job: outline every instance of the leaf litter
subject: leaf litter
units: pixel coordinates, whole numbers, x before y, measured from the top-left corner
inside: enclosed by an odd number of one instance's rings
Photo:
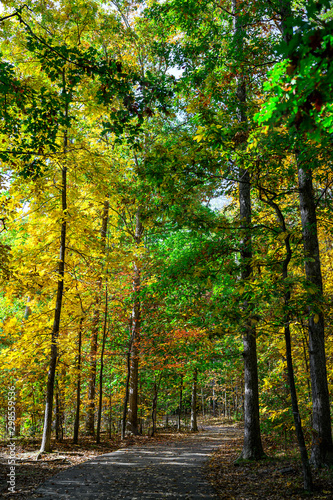
[[[242,429],[240,424],[221,422],[227,432],[221,438],[224,442],[212,455],[205,467],[206,476],[215,489],[219,497],[224,500],[271,500],[288,499],[292,500],[315,499],[333,500],[333,469],[313,470],[314,493],[310,494],[304,491],[301,464],[294,446],[287,450],[271,438],[263,438],[264,446],[268,458],[257,462],[248,462],[244,461],[236,463],[242,448]],[[5,499],[30,500],[35,489],[52,476],[68,468],[82,463],[97,456],[123,448],[135,445],[148,445],[161,444],[184,439],[188,432],[178,432],[171,430],[158,431],[155,437],[140,436],[127,438],[123,441],[114,436],[111,440],[104,437],[104,442],[98,445],[94,442],[93,438],[82,437],[79,445],[74,445],[69,438],[53,444],[53,452],[49,454],[43,454],[40,460],[36,460],[39,448],[39,441],[16,441],[16,494],[8,493],[6,478],[8,471],[8,460],[6,444],[1,443],[0,452],[0,471],[1,475],[0,490],[0,496]],[[219,424],[214,421],[213,425]]]

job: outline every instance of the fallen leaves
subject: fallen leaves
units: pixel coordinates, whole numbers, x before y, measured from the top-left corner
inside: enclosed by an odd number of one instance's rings
[[[31,500],[33,497],[33,492],[36,488],[50,477],[74,465],[77,465],[103,453],[108,453],[119,448],[121,440],[117,439],[98,445],[97,445],[89,438],[86,437],[81,439],[80,446],[73,445],[70,439],[67,439],[62,442],[58,442],[53,445],[53,452],[49,454],[43,454],[41,459],[36,462],[36,458],[40,443],[36,441],[32,443],[27,441],[17,442],[16,451],[16,464],[15,468],[16,490],[15,494],[8,492],[6,478],[0,484],[0,496],[6,499],[25,500]],[[5,478],[8,471],[8,461],[6,453],[6,446],[1,447],[0,478]]]
[[[285,452],[283,458],[276,457],[276,453],[271,453],[270,443],[267,439],[264,448],[270,457],[259,462],[242,462],[234,464],[241,452],[243,439],[241,434],[228,441],[213,454],[206,468],[207,476],[217,491],[221,499],[228,500],[279,500],[283,499],[298,500],[309,498],[309,494],[304,491],[303,486],[302,468],[299,460],[289,457],[294,456],[295,449],[289,450],[290,454]],[[315,490],[311,496],[312,499],[333,499],[333,473],[328,471],[313,471],[313,478]]]

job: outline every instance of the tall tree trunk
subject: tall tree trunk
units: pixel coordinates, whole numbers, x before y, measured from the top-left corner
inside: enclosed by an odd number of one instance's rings
[[[110,388],[109,403],[109,427],[108,431],[109,439],[111,439],[112,435],[112,388]]]
[[[316,292],[313,296],[313,305],[308,307],[309,319],[309,349],[311,384],[313,416],[313,432],[311,462],[316,468],[326,463],[333,463],[333,450],[329,396],[326,365],[324,316],[321,308],[323,301],[323,289],[319,248],[316,213],[316,206],[312,178],[311,161],[308,157],[305,144],[299,144],[299,148],[295,151],[297,164],[300,210],[302,226],[303,243],[305,260],[305,273],[308,281]],[[281,24],[285,43],[290,44],[292,37],[292,33],[288,27],[293,17],[290,0],[283,0],[280,12],[282,20]]]
[[[127,413],[128,409],[129,391],[130,384],[131,364],[131,354],[133,338],[131,334],[130,342],[128,347],[127,358],[127,374],[125,387],[125,391],[123,407],[123,411],[121,425],[121,437],[122,441],[125,438],[126,430]],[[131,320],[130,322],[130,327],[131,333],[132,335],[132,331]]]
[[[63,441],[64,435],[65,416],[64,399],[63,388],[62,390],[61,380],[63,380],[65,375],[64,367],[62,366],[61,371],[60,369],[56,378],[56,435],[56,439],[61,442]]]
[[[306,336],[306,333],[304,333],[304,329],[302,324],[302,343],[303,349],[304,361],[306,373],[307,388],[308,394],[308,400],[311,401],[311,390],[310,373],[308,359],[307,354],[309,350],[307,346],[304,344],[308,344]],[[312,426],[312,421],[311,424]]]
[[[47,383],[45,411],[43,433],[40,453],[51,451],[51,429],[53,404],[54,388],[58,351],[58,338],[60,326],[62,304],[64,284],[65,262],[66,237],[67,223],[67,166],[63,166],[61,171],[62,175],[61,200],[62,214],[62,219],[60,235],[60,252],[58,266],[58,277],[56,301],[51,339],[51,349]],[[65,129],[63,143],[64,161],[66,161],[66,157],[68,142],[67,130]],[[65,69],[63,72],[63,93],[67,95],[65,76]],[[68,118],[68,101],[66,101],[65,116],[66,122]]]
[[[217,416],[216,415],[216,405],[215,388],[215,380],[214,380],[212,388],[212,409],[213,417]]]
[[[107,283],[106,281],[105,304],[104,322],[103,329],[103,333],[102,346],[100,363],[99,384],[99,400],[98,411],[97,422],[96,443],[99,444],[100,442],[101,419],[102,413],[102,409],[103,387],[103,377],[104,359],[104,355],[106,339],[107,325],[108,303],[108,294]]]
[[[91,436],[95,436],[95,407],[96,385],[97,358],[99,323],[100,313],[101,292],[102,284],[102,276],[100,276],[97,281],[98,289],[95,299],[95,307],[93,315],[91,340],[90,353],[89,381],[88,386],[88,404],[86,420],[86,433]],[[102,246],[102,252],[105,253],[107,228],[109,211],[109,200],[104,201],[101,232]]]
[[[133,327],[130,360],[129,394],[128,401],[128,408],[126,424],[126,432],[136,435],[139,433],[138,424],[138,380],[139,358],[138,354],[139,350],[140,333],[139,330],[139,319],[136,324],[134,319],[139,317],[139,312],[135,305],[133,308]]]
[[[191,401],[191,421],[190,428],[191,432],[198,432],[197,419],[197,368],[195,368],[193,372],[192,390]]]
[[[183,374],[181,374],[180,384],[179,397],[179,412],[178,417],[177,430],[180,431],[181,429],[181,422],[182,408],[183,390]]]
[[[298,164],[299,193],[305,262],[305,271],[307,280],[316,290],[312,297],[313,305],[309,306],[309,351],[312,397],[313,419],[313,433],[311,463],[319,468],[323,463],[333,463],[333,452],[330,407],[326,365],[324,317],[321,308],[323,301],[323,290],[318,238],[315,201],[313,191],[311,170],[306,169],[305,165],[299,159]]]
[[[227,391],[225,388],[224,397],[224,416],[226,419],[227,415]]]
[[[244,402],[244,440],[241,458],[253,460],[257,460],[263,457],[264,453],[261,438],[259,412],[258,372],[257,361],[256,336],[256,329],[251,322],[251,304],[245,300],[242,305],[243,314],[249,318],[244,320],[243,335],[243,339],[244,377],[245,393]],[[241,229],[243,236],[241,243],[241,250],[240,254],[241,262],[241,277],[243,281],[250,280],[252,276],[252,269],[251,265],[252,253],[251,228],[251,191],[250,174],[247,169],[239,168],[239,198]],[[246,102],[246,85],[244,76],[242,73],[239,77],[237,87],[238,111],[238,120],[242,127],[246,129],[247,125]],[[234,19],[234,32],[240,52],[243,48],[243,44],[241,41],[241,33],[243,29],[238,18],[237,0],[232,0]],[[243,132],[245,143],[246,130]]]
[[[56,402],[55,407],[55,422],[56,440],[61,442],[62,438],[62,425],[61,404],[61,396],[60,391],[59,382],[60,381],[56,380],[56,393],[55,398]]]
[[[25,310],[24,317],[25,320],[28,319],[32,312],[31,309],[30,305],[29,305],[31,301],[31,297],[30,296],[27,298],[27,302]]]
[[[156,379],[154,382],[154,390],[152,404],[152,414],[151,412],[152,420],[152,427],[151,436],[154,436],[156,432],[156,427],[157,409],[158,391],[157,386]]]
[[[201,395],[202,411],[202,417],[206,416],[205,415],[204,400],[203,386],[202,388],[201,386]]]
[[[94,437],[95,431],[95,405],[96,383],[97,357],[98,340],[99,320],[99,310],[100,300],[98,295],[95,299],[95,307],[93,315],[92,328],[90,349],[89,362],[89,370],[88,393],[88,398],[86,420],[86,434]]]
[[[311,470],[309,462],[299,410],[295,379],[294,374],[291,343],[290,322],[289,306],[290,302],[291,294],[289,289],[287,289],[284,294],[285,315],[284,320],[284,330],[286,349],[286,353],[288,376],[291,398],[293,415],[295,427],[301,458],[303,471],[304,485],[304,489],[311,492],[313,488]],[[292,252],[290,242],[290,235],[288,234],[284,240],[286,252],[282,267],[282,276],[285,283],[288,277],[288,267],[292,257]],[[281,231],[282,235],[287,233],[287,229],[284,216],[279,207],[275,202],[267,197],[264,202],[271,206],[275,211],[280,224]]]
[[[168,428],[169,424],[169,416],[168,405],[168,401],[166,401],[165,416],[165,427]]]
[[[15,436],[19,436],[20,434],[21,411],[21,405],[17,406],[19,409],[16,415],[15,428]],[[31,307],[30,306],[31,298],[30,296],[27,298],[27,302],[24,315],[24,320],[27,320],[32,313]],[[33,411],[32,418],[33,424],[32,422],[32,427],[35,427],[34,422],[34,398],[33,401]],[[20,394],[18,391],[18,395]],[[18,422],[16,425],[16,421]]]
[[[151,436],[154,436],[156,432],[157,424],[157,405],[159,390],[162,378],[162,372],[161,372],[158,379],[158,383],[156,380],[156,376],[155,375],[154,386],[154,390],[152,404],[152,415],[151,413],[152,419],[152,427]]]
[[[311,492],[313,488],[312,481],[312,476],[303,432],[301,420],[299,412],[297,395],[294,374],[292,356],[291,339],[289,322],[289,318],[287,314],[285,325],[285,331],[286,353],[287,361],[288,377],[290,388],[293,415],[294,419],[296,433],[300,451],[303,471],[304,485],[304,489]],[[290,299],[290,294],[288,291],[285,296],[285,304],[288,308],[288,303]]]
[[[66,225],[66,219],[64,219],[62,224],[61,233],[61,239],[60,258],[58,270],[59,279],[58,284],[55,314],[52,332],[51,343],[51,349],[50,362],[48,374],[47,387],[44,422],[42,441],[40,452],[51,452],[51,434],[52,414],[55,376],[58,351],[58,337],[60,325],[61,311],[63,292],[64,269],[65,257]],[[66,206],[66,177],[67,169],[65,166],[62,171],[63,175],[63,186],[62,190],[63,194],[63,211],[65,210],[64,206]]]
[[[77,379],[76,402],[76,408],[74,424],[73,440],[73,444],[78,444],[79,427],[80,417],[81,392],[81,359],[82,339],[82,335],[83,317],[81,317],[79,325],[78,344],[77,367]]]
[[[130,363],[129,405],[128,409],[126,427],[126,431],[131,434],[137,435],[139,433],[138,422],[138,381],[139,359],[140,330],[141,324],[141,301],[140,297],[141,277],[141,272],[139,260],[135,260],[133,264],[134,269],[133,288],[133,305],[131,322],[132,328],[132,337]],[[142,237],[143,231],[140,215],[140,207],[136,214],[136,222],[134,239],[137,247],[140,245]]]

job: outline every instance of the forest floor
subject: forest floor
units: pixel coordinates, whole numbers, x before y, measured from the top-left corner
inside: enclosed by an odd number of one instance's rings
[[[8,460],[5,443],[0,443],[1,460],[0,465],[0,497],[12,500],[30,500],[36,497],[33,492],[43,483],[60,472],[90,460],[93,465],[97,456],[120,450],[149,447],[149,453],[154,453],[154,448],[159,452],[164,449],[170,449],[170,444],[175,447],[177,443],[181,445],[190,439],[194,446],[195,442],[200,446],[211,428],[218,432],[218,441],[210,458],[203,467],[206,476],[215,489],[219,498],[241,500],[272,500],[283,499],[298,500],[308,498],[333,500],[333,470],[324,469],[314,472],[315,491],[312,495],[306,494],[302,487],[302,471],[295,446],[291,444],[276,444],[276,440],[264,438],[265,450],[269,458],[257,463],[245,462],[235,466],[242,447],[242,425],[220,419],[215,419],[203,423],[207,430],[194,435],[183,432],[179,433],[171,428],[167,431],[161,428],[154,438],[143,436],[127,438],[123,441],[116,437],[97,446],[91,438],[82,438],[79,445],[73,445],[70,440],[54,443],[53,453],[43,456],[41,460],[35,461],[39,446],[39,441],[24,440],[16,441],[16,494],[9,493],[7,488]],[[184,498],[195,498],[185,494]]]
[[[302,469],[298,451],[296,443],[263,436],[263,445],[267,458],[258,462],[237,461],[242,450],[243,438],[241,426],[236,424],[223,443],[212,455],[206,466],[206,474],[218,493],[219,498],[226,500],[283,500],[320,499],[333,500],[333,467],[319,470],[312,470],[313,477],[314,491],[310,494],[304,491]]]

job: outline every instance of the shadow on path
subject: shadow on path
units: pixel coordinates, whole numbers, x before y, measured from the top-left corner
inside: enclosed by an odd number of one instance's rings
[[[230,432],[230,427],[206,427],[204,432],[188,436],[181,440],[167,443],[133,447],[120,450],[100,456],[64,471],[52,477],[36,490],[33,497],[44,500],[63,499],[70,500],[117,499],[166,499],[170,500],[183,499],[214,499],[218,498],[212,487],[205,478],[203,472],[203,466],[211,453],[227,439]]]

